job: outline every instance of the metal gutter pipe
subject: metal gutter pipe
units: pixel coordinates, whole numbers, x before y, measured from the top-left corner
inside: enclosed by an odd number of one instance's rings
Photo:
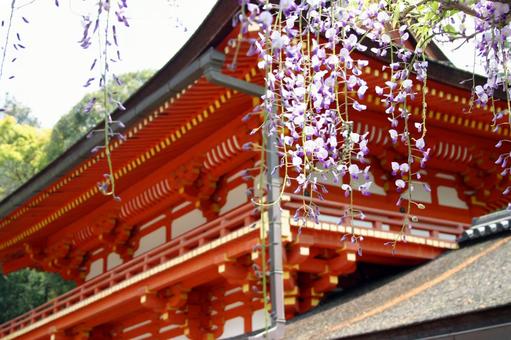
[[[270,205],[268,209],[269,223],[269,232],[270,270],[270,293],[272,309],[272,328],[266,332],[264,331],[250,338],[255,340],[264,338],[273,339],[283,339],[285,334],[285,325],[286,321],[285,316],[284,290],[283,279],[283,253],[281,224],[282,219],[281,216],[280,203]],[[268,135],[267,154],[267,172],[268,194],[268,202],[272,203],[278,201],[280,194],[280,183],[278,167],[279,165],[277,147],[277,138],[276,134]]]
[[[203,75],[210,83],[236,90],[241,93],[260,98],[265,92],[264,87],[223,74],[221,70],[225,60],[225,55],[211,48],[173,77],[159,87],[156,91],[142,99],[139,103],[129,108],[116,119],[128,127],[174,94],[178,93]],[[95,147],[103,144],[103,137],[97,133],[88,138],[82,138],[65,153],[17,190],[0,202],[0,219],[6,216],[34,195],[40,192],[62,177],[72,168],[89,158],[91,150]],[[272,339],[282,339],[284,335],[285,318],[284,305],[281,218],[280,205],[271,205],[268,210],[269,220],[270,264],[270,294],[272,305],[271,328],[251,338],[253,339],[267,338]],[[271,203],[278,199],[280,182],[278,171],[273,171],[278,165],[278,160],[276,142],[276,135],[269,137],[267,156],[267,166],[268,198]],[[116,126],[112,130],[119,131],[120,127]]]
[[[249,339],[283,339],[285,332],[284,288],[283,283],[283,265],[281,219],[281,215],[280,204],[273,204],[268,207],[269,225],[270,276],[271,320],[271,328],[267,331],[262,332],[250,337]],[[260,97],[265,94],[265,89],[261,86],[226,75],[221,72],[221,65],[211,63],[209,68],[205,70],[204,75],[209,82],[214,84],[233,89],[245,94],[256,97]],[[277,147],[277,136],[275,134],[268,136],[266,164],[267,168],[268,202],[274,202],[278,200],[280,194],[279,190],[280,186],[279,172],[274,170],[279,166]],[[221,55],[224,60],[225,56],[219,52],[217,52],[219,60]]]

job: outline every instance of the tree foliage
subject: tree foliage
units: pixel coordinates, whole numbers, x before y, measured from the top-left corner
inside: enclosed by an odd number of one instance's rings
[[[96,98],[100,98],[104,95],[100,90],[86,95],[66,114],[60,118],[54,127],[51,134],[50,141],[46,149],[46,156],[48,162],[53,160],[104,119],[105,113],[109,113],[115,109],[116,105],[110,101],[107,101],[106,110],[102,100],[96,100],[88,112],[85,108]],[[149,70],[123,74],[119,76],[119,82],[113,80],[108,86],[111,93],[120,103],[125,100],[151,77],[154,72]]]
[[[30,113],[30,109],[22,105],[13,98],[7,97],[4,114],[0,121],[0,199],[9,194],[40,170],[45,163],[45,158],[44,150],[49,138],[49,131],[37,128],[38,122]],[[40,272],[30,269],[26,269],[12,273],[7,276],[0,275],[0,324],[21,314],[69,290],[75,284],[62,280],[59,275]]]
[[[0,119],[0,198],[9,194],[19,186],[34,175],[43,166],[45,157],[44,152],[44,148],[48,141],[48,132],[29,125],[18,124],[15,119],[10,115]]]
[[[0,112],[3,112],[3,116],[10,116],[14,118],[18,124],[28,125],[34,127],[39,128],[40,124],[39,120],[31,114],[30,108],[17,101],[16,99],[8,94],[7,94],[2,108],[0,108]]]
[[[62,280],[58,274],[39,272],[32,269],[25,269],[20,271],[12,273],[6,276],[0,275],[0,324],[26,312],[66,292],[74,287],[74,283]]]
[[[21,104],[14,98],[7,96],[0,122],[0,199],[9,194],[31,177],[46,164],[57,157],[70,146],[104,119],[104,114],[115,109],[115,105],[109,102],[105,110],[101,100],[97,100],[89,112],[85,112],[84,108],[93,98],[101,96],[102,92],[98,91],[84,96],[82,100],[57,122],[50,135],[50,131],[39,129],[39,123],[36,118],[32,116],[29,108]],[[0,276],[0,324],[36,307],[64,293],[75,286],[73,282],[64,281],[58,274],[39,272],[32,269],[24,269],[5,276]],[[109,84],[109,89],[118,101],[124,101],[146,81],[152,76],[153,72],[146,70],[126,74],[119,76],[119,82]]]

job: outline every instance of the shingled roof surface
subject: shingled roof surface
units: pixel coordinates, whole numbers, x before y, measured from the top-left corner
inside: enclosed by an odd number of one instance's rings
[[[286,328],[286,339],[321,339],[345,337],[389,329],[465,313],[511,304],[511,237],[507,231],[499,237],[465,247],[445,254],[435,260],[415,269],[330,298],[321,306],[293,320]]]

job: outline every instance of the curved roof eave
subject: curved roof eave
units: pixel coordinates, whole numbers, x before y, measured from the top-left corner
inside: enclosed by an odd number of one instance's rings
[[[222,0],[217,2],[203,22],[192,36],[170,60],[154,76],[129,98],[125,101],[124,106],[128,108],[136,108],[142,100],[164,86],[166,82],[176,76],[178,72],[195,60],[205,51],[212,46],[216,46],[231,30],[231,20],[239,8],[238,0]],[[102,138],[98,135],[88,139],[84,136],[42,170],[26,182],[15,191],[0,201],[0,220],[9,215],[33,196],[49,187],[73,168],[89,157],[91,151],[94,147],[102,144]],[[455,68],[442,61],[430,61],[428,73],[430,78],[445,84],[470,91],[472,87],[472,78],[478,84],[484,83],[485,78],[480,76],[473,77],[471,73]],[[125,120],[126,112],[118,109],[112,113],[112,119],[123,121],[127,126],[141,119],[146,115],[148,111],[140,111],[135,117]],[[390,59],[375,57],[388,64]],[[446,72],[450,73],[449,77],[445,77]],[[98,126],[93,129],[102,128]]]
[[[232,27],[231,22],[233,16],[239,8],[238,0],[222,0],[217,2],[203,22],[191,37],[171,59],[147,82],[137,91],[125,101],[124,106],[128,108],[135,108],[147,97],[166,85],[167,81],[173,78],[183,69],[204,53],[209,47],[217,45],[230,31]],[[54,183],[74,167],[89,158],[91,150],[96,146],[103,144],[102,136],[96,135],[90,138],[82,137],[62,154],[39,172],[0,202],[0,219],[3,219],[35,195]],[[126,126],[143,118],[149,111],[139,111],[136,116],[126,119],[127,111],[116,109],[111,115],[113,120],[121,120]],[[92,130],[101,128],[100,123]]]

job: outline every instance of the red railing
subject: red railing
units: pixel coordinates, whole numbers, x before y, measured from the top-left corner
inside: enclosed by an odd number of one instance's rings
[[[248,203],[212,221],[204,224],[158,247],[84,283],[80,286],[0,326],[0,335],[4,336],[58,312],[134,276],[169,260],[226,235],[230,232],[255,222],[259,217],[254,215],[254,207],[252,203]],[[469,225],[425,216],[419,216],[419,222],[413,223],[413,228],[428,233],[428,238],[439,239],[439,233],[457,236]],[[366,216],[363,222],[371,224],[370,228],[386,230],[382,227],[386,224],[394,229],[402,225],[403,214],[386,210],[364,207],[357,207],[364,211]],[[340,217],[347,207],[346,204],[326,200],[312,199],[312,202],[320,207],[323,216]],[[292,212],[303,205],[303,196],[292,194],[285,194],[291,199],[282,203],[282,207]],[[310,202],[310,197],[305,199]]]
[[[136,275],[203,245],[208,243],[244,226],[254,223],[259,217],[254,215],[254,207],[252,203],[248,203],[210,222],[204,224],[160,246],[86,282],[78,287],[18,317],[0,325],[0,336],[5,336],[58,312]]]
[[[452,221],[421,215],[417,215],[417,222],[412,223],[412,230],[406,229],[404,233],[428,238],[454,242],[455,240],[469,225],[465,223]],[[388,225],[390,230],[399,230],[402,226],[404,214],[387,210],[380,209],[361,206],[354,207],[364,212],[365,216],[364,220],[358,219],[352,223],[355,227],[359,226],[363,228],[362,223],[366,224],[370,224],[372,229],[385,230],[382,226]],[[306,197],[304,202],[311,202],[319,207],[322,217],[331,216],[340,219],[343,213],[348,208],[348,204],[332,201]],[[300,195],[286,193],[290,200],[283,202],[282,206],[293,212],[303,206],[304,197]],[[413,230],[420,230],[423,234],[414,233]]]

